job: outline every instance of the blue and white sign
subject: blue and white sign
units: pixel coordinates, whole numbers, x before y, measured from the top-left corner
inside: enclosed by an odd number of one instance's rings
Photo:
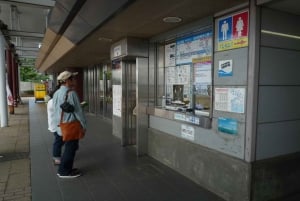
[[[233,76],[231,75],[233,75],[233,71],[232,60],[223,60],[219,61],[219,68],[218,73],[219,77]]]
[[[205,32],[200,34],[184,38],[182,38],[176,41],[176,65],[190,64],[194,58],[198,58],[202,56],[210,56],[212,53],[212,31],[208,31],[210,32]]]
[[[235,119],[219,117],[218,120],[218,131],[225,133],[230,134],[236,135],[237,134],[238,124],[237,120]]]
[[[220,42],[230,40],[232,39],[232,17],[227,17],[229,18],[226,18],[219,20],[218,27],[218,42]]]

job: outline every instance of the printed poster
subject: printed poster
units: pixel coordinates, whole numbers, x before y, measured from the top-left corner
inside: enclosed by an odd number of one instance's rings
[[[170,66],[174,66],[176,65],[175,61],[176,51],[176,43],[173,43],[165,45],[165,65],[166,67]]]
[[[189,37],[183,38],[176,41],[176,65],[188,64],[192,63],[192,59],[197,58],[201,56],[208,56],[212,54],[212,32],[210,31],[208,32],[202,33],[198,35],[196,35]]]
[[[217,20],[217,27],[218,31],[217,32],[217,50],[220,51],[238,48],[244,47],[248,46],[248,33],[249,15],[248,11],[243,11],[245,12],[238,13],[225,18],[221,18]]]
[[[194,73],[194,83],[195,85],[200,84],[208,84],[210,85],[212,81],[211,79],[212,77],[211,71],[212,67],[212,61],[211,56],[206,56],[198,59],[193,59]]]
[[[194,83],[195,91],[196,93],[204,95],[208,95],[209,93],[209,86],[211,85],[212,79],[212,70],[211,72],[212,66],[212,60],[211,56],[205,56],[198,59],[193,59],[194,75]]]
[[[215,110],[223,111],[227,112],[240,113],[244,113],[245,111],[245,88],[215,88]]]

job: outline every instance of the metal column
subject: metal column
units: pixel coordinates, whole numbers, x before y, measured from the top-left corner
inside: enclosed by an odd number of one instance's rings
[[[258,92],[259,65],[259,54],[260,50],[259,46],[260,36],[260,12],[259,7],[256,6],[256,0],[250,0],[249,21],[249,35],[248,72],[247,104],[246,127],[246,131],[245,154],[245,159],[247,162],[251,162],[255,161],[256,153],[256,136],[257,122]]]

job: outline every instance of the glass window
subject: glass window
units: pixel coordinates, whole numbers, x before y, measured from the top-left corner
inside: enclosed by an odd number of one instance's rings
[[[194,113],[195,115],[210,116],[211,104],[212,100],[211,96],[212,76],[212,31],[208,31],[177,39],[173,41],[169,42],[164,45],[164,88],[164,92],[161,106],[169,110],[188,112]],[[160,51],[159,55],[161,55]]]

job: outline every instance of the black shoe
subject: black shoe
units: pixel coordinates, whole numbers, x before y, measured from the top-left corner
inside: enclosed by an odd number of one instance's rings
[[[57,174],[58,177],[61,178],[76,178],[82,175],[80,171],[77,169],[72,169],[71,173],[67,175],[62,175],[58,173]]]

